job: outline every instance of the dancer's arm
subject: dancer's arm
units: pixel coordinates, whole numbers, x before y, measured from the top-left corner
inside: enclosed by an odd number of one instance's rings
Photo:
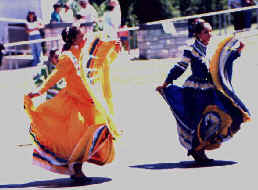
[[[244,43],[240,41],[240,44],[238,48],[237,49],[238,53],[240,54],[243,49],[245,46],[245,44]]]
[[[242,55],[241,54],[241,53],[244,47],[245,47],[244,43],[240,41],[240,43],[239,47],[232,50],[227,61],[228,63],[229,61],[231,65],[234,61],[235,60]]]
[[[184,52],[182,60],[177,63],[169,72],[166,79],[165,80],[162,85],[157,87],[156,90],[159,91],[163,88],[167,87],[169,84],[173,84],[173,81],[180,77],[185,71],[187,68],[191,60],[190,58],[191,56],[191,51],[189,50],[184,50]]]
[[[57,65],[55,70],[54,70],[43,84],[41,89],[40,89],[38,93],[41,95],[43,94],[49,89],[53,86],[60,80],[66,76],[68,75],[66,74],[70,72],[72,67],[73,67],[73,64],[71,60],[68,56],[64,55],[62,56],[60,56],[58,65]]]
[[[42,85],[42,86],[39,91],[35,92],[32,92],[27,95],[31,98],[33,98],[39,96],[43,94],[49,89],[52,87],[59,81],[66,76],[69,71],[70,66],[73,66],[71,61],[69,58],[61,56],[59,60],[59,62],[57,66],[56,67],[49,76],[44,82]]]
[[[191,60],[191,51],[187,50],[185,50],[184,53],[182,60],[180,61],[176,64],[175,65],[169,72],[167,77],[165,81],[165,84],[169,84],[173,82],[173,81],[177,79],[184,73],[188,66]]]

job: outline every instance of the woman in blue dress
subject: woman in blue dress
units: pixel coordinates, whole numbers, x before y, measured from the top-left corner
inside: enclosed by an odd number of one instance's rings
[[[197,19],[194,24],[195,38],[195,42],[184,50],[183,57],[170,71],[166,79],[162,85],[155,88],[163,97],[170,107],[177,122],[177,129],[180,143],[188,150],[188,156],[190,155],[199,163],[205,163],[214,161],[206,156],[205,150],[210,150],[218,148],[224,141],[229,139],[239,130],[242,123],[250,119],[248,110],[235,93],[231,84],[233,61],[239,57],[244,44],[233,37],[227,38],[219,44],[214,56],[209,60],[207,54],[207,45],[210,43],[212,28],[210,24],[201,19]],[[188,66],[191,66],[192,75],[184,82],[183,87],[173,85],[173,81],[179,78],[184,72]]]

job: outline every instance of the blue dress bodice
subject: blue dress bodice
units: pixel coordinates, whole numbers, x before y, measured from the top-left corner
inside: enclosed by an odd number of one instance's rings
[[[183,56],[182,60],[177,63],[170,71],[167,77],[166,82],[170,83],[171,82],[176,79],[183,74],[183,73],[190,64],[191,67],[192,75],[186,80],[189,80],[199,82],[211,82],[211,79],[208,67],[209,63],[209,60],[207,59],[206,52],[207,47],[199,41],[197,39],[193,44],[184,50]]]

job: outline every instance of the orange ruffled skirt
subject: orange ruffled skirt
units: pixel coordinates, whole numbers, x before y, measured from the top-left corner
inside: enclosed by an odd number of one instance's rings
[[[53,172],[70,175],[74,175],[73,164],[77,163],[87,162],[102,165],[112,162],[115,154],[114,149],[113,138],[106,123],[93,125],[88,125],[85,117],[83,117],[87,111],[89,104],[72,96],[67,90],[62,89],[57,96],[41,104],[36,108],[35,108],[31,99],[26,95],[24,99],[25,109],[31,119],[30,134],[33,139],[33,141],[36,146],[33,153],[33,163]]]

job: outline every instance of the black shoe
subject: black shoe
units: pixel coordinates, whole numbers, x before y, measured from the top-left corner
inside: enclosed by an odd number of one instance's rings
[[[74,182],[79,183],[85,183],[90,181],[90,179],[86,177],[84,173],[82,171],[82,163],[75,163],[73,166],[73,167],[75,174],[71,175],[70,177]]]
[[[214,160],[207,157],[207,155],[206,155],[204,150],[197,151],[193,150],[189,150],[187,155],[190,156],[190,155],[194,158],[195,162],[200,163],[209,163],[214,161]]]
[[[207,163],[207,162],[210,163],[208,162],[213,162],[214,160],[215,159],[211,159],[206,156],[208,155],[206,155],[204,150],[201,150],[200,153],[203,160],[203,161]]]
[[[71,175],[70,177],[73,181],[75,183],[87,183],[91,181],[92,180],[84,175]]]

